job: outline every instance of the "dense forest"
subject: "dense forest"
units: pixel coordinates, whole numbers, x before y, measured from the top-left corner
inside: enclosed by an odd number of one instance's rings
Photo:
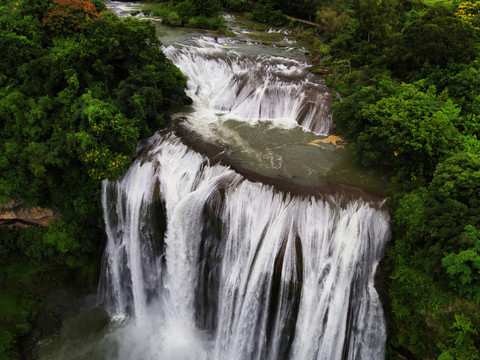
[[[385,308],[389,325],[388,358],[431,359],[480,359],[480,194],[480,64],[480,1],[354,0],[268,0],[253,2],[234,0],[172,1],[146,4],[143,12],[164,17],[169,25],[226,30],[219,11],[238,11],[259,22],[295,27],[298,37],[309,42],[314,71],[326,75],[328,84],[343,96],[332,107],[337,130],[349,143],[349,147],[359,163],[388,180],[387,203],[392,220],[392,236],[382,268],[386,278]],[[99,192],[101,179],[120,177],[132,159],[138,142],[166,123],[170,111],[190,103],[183,90],[187,80],[161,53],[153,24],[131,18],[122,21],[107,11],[100,0],[5,0],[0,7],[0,201],[21,200],[28,206],[38,205],[56,209],[61,216],[47,228],[31,227],[17,232],[0,225],[0,358],[21,358],[24,338],[32,336],[32,323],[45,297],[58,285],[70,282],[86,287],[94,285],[104,241]],[[316,22],[316,27],[304,27],[285,15]]]
[[[189,103],[184,91],[186,79],[161,52],[153,24],[131,18],[123,21],[105,10],[103,3],[80,0],[24,0],[2,2],[0,9],[0,46],[2,55],[0,62],[0,201],[20,200],[28,206],[36,205],[56,209],[61,218],[51,222],[48,228],[33,227],[17,232],[8,231],[5,226],[0,226],[1,265],[0,278],[2,285],[0,292],[0,358],[19,358],[21,350],[20,339],[31,332],[31,324],[45,296],[63,283],[74,283],[92,286],[96,282],[99,261],[105,243],[100,198],[100,181],[105,178],[115,178],[122,174],[130,162],[138,142],[163,125],[171,109]]]

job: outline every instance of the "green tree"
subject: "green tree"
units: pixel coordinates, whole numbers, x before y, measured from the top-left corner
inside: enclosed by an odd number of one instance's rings
[[[91,93],[87,93],[78,99],[75,105],[77,109],[75,113],[79,117],[78,121],[81,125],[78,131],[67,135],[70,151],[75,153],[88,170],[88,174],[95,180],[107,178],[116,178],[122,175],[130,162],[140,135],[138,120],[126,118],[114,105],[92,98]]]
[[[395,84],[389,79],[385,79],[379,82],[377,89],[370,87],[362,89],[358,95],[353,95],[351,99],[347,99],[334,107],[334,117],[341,133],[345,135],[348,140],[355,140],[351,147],[365,166],[379,166],[391,170],[405,178],[420,177],[431,178],[438,160],[449,154],[451,150],[457,147],[459,142],[459,134],[453,124],[459,122],[459,109],[455,107],[451,100],[444,100],[437,96],[434,86],[423,92],[418,85],[408,84]]]
[[[357,0],[353,2],[353,7],[356,13],[356,18],[358,22],[356,31],[358,40],[365,40],[373,43],[379,46],[383,46],[387,43],[394,32],[401,28],[403,17],[404,3],[399,0],[383,0],[379,1],[373,0]]]
[[[463,296],[470,299],[476,303],[480,303],[480,232],[473,225],[467,225],[464,232],[459,237],[459,248],[467,248],[457,253],[450,253],[442,259],[442,264],[446,269],[447,274],[450,276],[450,285],[455,289]]]
[[[449,4],[439,2],[426,11],[420,19],[414,21],[405,28],[404,33],[404,41],[407,52],[406,60],[410,62],[414,68],[425,66],[433,66],[437,65],[444,66],[448,63],[459,62],[466,62],[475,58],[478,53],[478,46],[474,29],[471,25],[456,17],[454,11]]]
[[[437,360],[475,360],[480,358],[480,352],[474,341],[475,337],[478,337],[478,331],[474,326],[471,320],[466,316],[462,314],[455,315],[455,321],[451,328],[450,340],[448,344],[440,344],[443,350]]]
[[[194,6],[196,16],[197,15],[202,15],[208,17],[218,16],[217,15],[221,8],[220,0],[195,0],[197,1],[192,1],[193,6]]]

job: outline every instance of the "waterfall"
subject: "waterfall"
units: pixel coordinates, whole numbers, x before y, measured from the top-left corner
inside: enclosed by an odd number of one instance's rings
[[[277,191],[271,186],[250,182],[225,165],[212,165],[208,159],[188,148],[172,132],[154,135],[140,152],[135,162],[121,180],[103,183],[102,196],[108,240],[104,257],[104,270],[100,285],[99,297],[117,324],[104,341],[109,343],[108,352],[102,354],[105,359],[213,359],[217,360],[284,359],[300,360],[321,359],[384,359],[385,327],[381,305],[374,286],[374,273],[389,235],[388,215],[380,205],[362,200],[342,201],[341,196],[303,197]]]
[[[320,80],[307,72],[308,64],[303,61],[261,53],[257,54],[245,55],[235,49],[236,40],[225,38],[215,38],[205,36],[191,39],[185,44],[176,44],[164,48],[164,52],[181,70],[188,78],[188,95],[193,99],[195,111],[193,116],[197,130],[202,125],[213,124],[227,120],[235,120],[252,124],[267,120],[278,127],[291,128],[299,124],[306,129],[319,134],[328,134],[332,128],[332,120],[329,112],[330,92]]]
[[[185,145],[186,139],[169,129],[153,135],[139,149],[135,160],[121,180],[102,182],[102,200],[107,237],[97,301],[108,311],[111,322],[99,337],[85,339],[85,347],[74,346],[65,350],[73,358],[165,360],[377,360],[384,359],[386,330],[381,304],[374,286],[374,275],[389,236],[388,215],[381,201],[356,198],[350,194],[297,195],[274,186],[251,181],[228,166],[214,161]],[[293,165],[294,170],[280,173],[281,181],[299,185],[290,179],[296,177],[297,166],[318,180],[318,168],[330,169],[334,150],[324,150],[313,136],[330,134],[333,128],[329,107],[332,100],[330,91],[320,79],[308,73],[308,62],[267,52],[260,45],[250,46],[238,39],[198,35],[182,37],[181,41],[162,47],[165,54],[188,78],[188,95],[194,100],[191,111],[180,114],[189,132],[201,136],[202,143],[214,143],[226,152],[235,140],[239,151],[251,152],[264,160],[259,167],[247,171],[262,171],[265,166],[285,168]],[[295,133],[309,134],[296,137],[288,146],[294,148],[293,156],[284,156],[280,135],[287,137]],[[319,167],[311,167],[308,162],[319,162]],[[261,175],[267,178],[270,174],[267,169]],[[267,154],[259,153],[267,147]]]

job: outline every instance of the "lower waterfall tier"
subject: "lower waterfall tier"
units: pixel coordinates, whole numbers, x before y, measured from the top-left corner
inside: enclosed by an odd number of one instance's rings
[[[110,183],[104,182],[103,202],[108,238],[99,296],[115,321],[108,335],[99,341],[108,343],[101,357],[108,359],[231,359],[235,360],[322,359],[380,359],[384,358],[385,328],[382,309],[374,285],[375,270],[389,236],[388,215],[379,204],[356,200],[342,201],[341,196],[301,197],[277,191],[273,187],[248,181],[228,167],[210,164],[207,159],[183,145],[174,135],[153,136],[122,180]]]

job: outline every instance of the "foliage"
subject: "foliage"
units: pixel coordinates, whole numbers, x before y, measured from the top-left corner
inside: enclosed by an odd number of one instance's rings
[[[84,29],[89,23],[102,18],[101,14],[93,3],[87,0],[53,0],[53,9],[45,14],[43,21],[43,26],[45,26],[51,30],[59,33],[77,31]]]
[[[472,338],[478,335],[478,331],[474,326],[469,318],[462,314],[455,315],[455,321],[451,328],[452,332],[450,336],[450,345],[440,344],[440,347],[444,349],[438,358],[438,360],[454,360],[454,359],[471,360],[480,359],[480,352]]]
[[[206,17],[210,17],[217,16],[221,8],[220,0],[195,0],[197,1],[192,1],[192,4],[194,9],[194,13],[197,15],[202,15]]]
[[[191,101],[184,93],[186,79],[163,54],[152,23],[131,18],[122,20],[107,12],[101,13],[103,4],[81,0],[24,0],[18,3],[7,1],[0,4],[0,74],[0,200],[21,199],[28,205],[40,205],[57,209],[62,220],[52,221],[48,229],[32,227],[14,237],[6,236],[0,239],[0,246],[19,257],[21,262],[38,269],[62,267],[75,269],[77,276],[89,277],[96,272],[91,270],[103,248],[104,235],[100,204],[100,182],[105,178],[117,178],[122,175],[130,162],[140,138],[149,135],[168,121],[170,111]],[[0,326],[0,348],[16,357],[13,346],[18,336],[26,334],[29,330],[29,323],[38,306],[40,297],[30,304],[23,291],[15,291],[13,282],[1,278],[6,287],[1,297],[7,301],[1,306],[11,312],[13,318]]]
[[[271,4],[272,8],[277,9],[286,14],[296,17],[308,20],[313,21],[315,17],[316,11],[327,4],[320,0],[266,0],[268,1],[263,1],[264,3]]]
[[[471,299],[476,303],[480,302],[480,231],[471,225],[467,225],[464,232],[460,236],[460,241],[464,243],[472,243],[471,247],[458,253],[450,253],[442,259],[442,264],[446,269],[447,274],[451,276],[450,282],[453,288],[458,288],[461,295]]]
[[[254,8],[252,12],[253,19],[260,22],[265,23],[271,24],[275,26],[279,26],[283,24],[284,20],[283,14],[280,10],[276,10],[274,4],[270,1],[266,1],[265,3],[259,2]]]
[[[182,25],[182,20],[180,16],[174,11],[170,12],[169,12],[167,16],[164,19],[165,24],[169,25],[173,27],[178,27]]]
[[[183,26],[196,28],[216,30],[223,29],[225,26],[222,18],[217,15],[222,8],[222,3],[218,0],[205,0],[199,1],[187,0],[179,1],[171,0],[152,6],[147,6],[142,9],[142,12],[147,15],[152,15],[161,17],[164,24],[174,27],[179,27]]]
[[[222,7],[227,11],[242,12],[244,12],[248,10],[250,6],[247,1],[237,0],[222,0],[221,3]]]
[[[332,34],[344,32],[351,23],[351,19],[349,15],[345,12],[338,13],[333,9],[329,7],[323,7],[322,9],[317,11],[316,17],[316,21],[321,27],[322,31],[326,34]]]
[[[224,28],[225,25],[223,19],[219,17],[209,18],[208,18],[204,16],[196,16],[190,18],[187,23],[188,27],[204,29],[209,29],[216,30]]]
[[[473,26],[476,30],[480,30],[480,3],[473,1],[462,1],[458,6],[457,11],[454,13],[457,17]]]
[[[393,214],[393,226],[396,238],[391,247],[390,259],[394,264],[391,289],[392,303],[396,333],[391,339],[392,343],[408,348],[418,356],[427,357],[438,356],[441,350],[445,360],[451,356],[459,356],[456,347],[458,343],[449,341],[454,335],[454,328],[450,326],[452,314],[468,315],[472,312],[478,314],[478,305],[480,300],[479,237],[478,229],[480,226],[478,177],[480,173],[478,154],[460,150],[439,163],[432,179],[427,187],[420,187],[404,195],[398,202]],[[478,352],[479,339],[477,334],[471,334],[473,343]],[[476,328],[480,325],[478,316],[471,319]]]
[[[448,63],[459,62],[466,62],[475,58],[478,50],[478,46],[473,27],[469,24],[456,17],[454,11],[447,5],[442,3],[438,3],[424,13],[421,17],[405,27],[404,32],[404,40],[407,53],[407,60],[413,62],[413,66],[439,65],[443,66]]]
[[[444,69],[437,69],[431,72],[426,79],[426,82],[438,84],[439,90],[447,92],[449,97],[461,108],[461,112],[462,120],[458,127],[463,134],[468,135],[480,136],[480,122],[478,121],[480,114],[480,71],[478,61],[476,60],[467,64],[451,64]]]
[[[385,166],[397,173],[410,179],[417,177],[431,177],[438,161],[457,146],[459,134],[453,125],[459,121],[459,111],[450,100],[445,101],[435,95],[435,88],[431,87],[424,92],[415,84],[397,84],[388,79],[381,80],[376,89],[369,87],[334,107],[338,129],[349,140],[355,140],[354,150],[364,166]]]
[[[68,135],[67,140],[72,151],[76,152],[80,160],[87,166],[89,175],[94,179],[112,178],[116,178],[120,176],[130,161],[128,154],[133,154],[136,144],[139,139],[139,133],[138,120],[126,118],[115,106],[97,99],[93,99],[90,92],[81,96],[76,103],[77,109],[77,113],[80,118],[80,122],[84,124],[79,131]]]
[[[376,46],[385,46],[391,38],[393,34],[402,25],[402,16],[404,12],[404,7],[408,7],[407,3],[396,0],[384,0],[380,1],[372,0],[356,0],[353,4],[357,21],[357,26],[355,30],[357,41],[365,41],[373,43]]]
[[[62,195],[58,184],[64,184],[66,180],[75,182],[86,181],[85,188],[98,187],[99,181],[105,177],[115,178],[121,175],[130,160],[140,136],[146,136],[164,123],[168,109],[185,104],[188,100],[184,94],[185,78],[165,57],[160,50],[154,27],[151,23],[130,19],[122,21],[108,12],[103,19],[98,19],[85,28],[70,35],[60,34],[54,36],[54,41],[45,44],[37,54],[20,59],[18,72],[11,75],[0,90],[1,127],[0,146],[2,150],[0,188],[3,197],[22,198],[30,204],[54,205],[59,207],[62,213],[68,213],[72,206],[63,201],[73,193],[69,189]],[[39,20],[35,27],[27,23],[16,23],[16,19],[5,16],[0,21],[7,23],[10,21],[41,33],[45,31]],[[87,206],[92,215],[83,217],[88,222],[99,220],[98,203],[94,202]],[[2,31],[7,35],[16,33],[15,27],[11,26]],[[90,202],[80,200],[83,195],[90,199],[92,194],[79,194],[77,204]],[[76,174],[77,179],[70,178],[71,174]]]

